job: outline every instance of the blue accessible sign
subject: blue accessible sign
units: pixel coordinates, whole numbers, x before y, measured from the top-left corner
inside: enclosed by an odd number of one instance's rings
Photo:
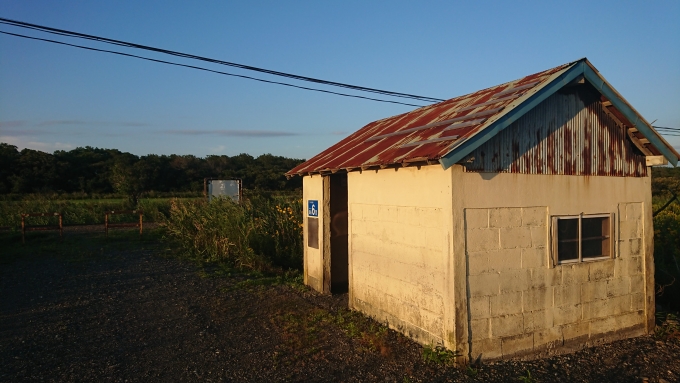
[[[311,217],[318,217],[318,200],[308,200],[308,216]]]

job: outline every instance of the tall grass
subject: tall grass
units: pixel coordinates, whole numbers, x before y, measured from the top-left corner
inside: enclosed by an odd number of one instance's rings
[[[290,269],[302,269],[302,202],[299,198],[274,196],[263,194],[251,194],[240,205],[224,198],[216,199],[211,202],[201,201],[172,200],[168,217],[162,224],[167,230],[167,235],[197,259],[209,262],[223,262],[234,268],[262,271],[275,267]]]
[[[654,219],[654,243],[655,275],[657,290],[657,300],[663,305],[680,311],[680,203],[674,202],[661,212]],[[660,207],[661,203],[654,207],[656,208]]]

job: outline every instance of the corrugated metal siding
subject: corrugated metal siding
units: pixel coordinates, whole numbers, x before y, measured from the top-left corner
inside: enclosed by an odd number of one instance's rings
[[[647,175],[645,156],[634,147],[627,135],[625,128],[618,125],[606,112],[600,100],[584,101],[584,97],[576,91],[567,93],[557,92],[523,116],[510,126],[472,152],[464,163],[467,171],[484,172],[509,172],[513,173],[641,177]]]

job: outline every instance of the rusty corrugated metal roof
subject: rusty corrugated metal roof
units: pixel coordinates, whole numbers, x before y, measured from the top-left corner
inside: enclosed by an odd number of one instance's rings
[[[347,170],[383,167],[400,164],[405,165],[417,162],[435,162],[448,155],[499,121],[520,105],[524,108],[533,96],[549,85],[553,88],[562,86],[566,78],[564,74],[570,71],[570,79],[577,73],[571,69],[584,62],[588,64],[586,58],[509,82],[435,104],[416,109],[412,111],[370,123],[326,150],[288,172],[287,175],[302,175],[310,173],[333,172],[340,170]],[[483,139],[487,140],[491,136],[485,133]]]

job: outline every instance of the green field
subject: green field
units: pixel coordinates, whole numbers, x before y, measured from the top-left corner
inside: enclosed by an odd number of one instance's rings
[[[82,199],[54,200],[44,197],[15,201],[0,201],[0,227],[18,230],[21,224],[21,214],[40,213],[51,213],[58,212],[63,214],[63,225],[72,225],[104,224],[104,212],[114,210],[131,210],[126,198]],[[168,214],[172,198],[146,198],[140,200],[136,208],[144,211],[144,221],[149,222],[159,222],[163,216]],[[30,225],[45,225],[54,223],[55,218],[46,218],[30,217]],[[134,217],[121,215],[111,216],[112,222],[119,222],[125,220],[134,220]],[[180,198],[186,202],[201,200],[201,198]]]

